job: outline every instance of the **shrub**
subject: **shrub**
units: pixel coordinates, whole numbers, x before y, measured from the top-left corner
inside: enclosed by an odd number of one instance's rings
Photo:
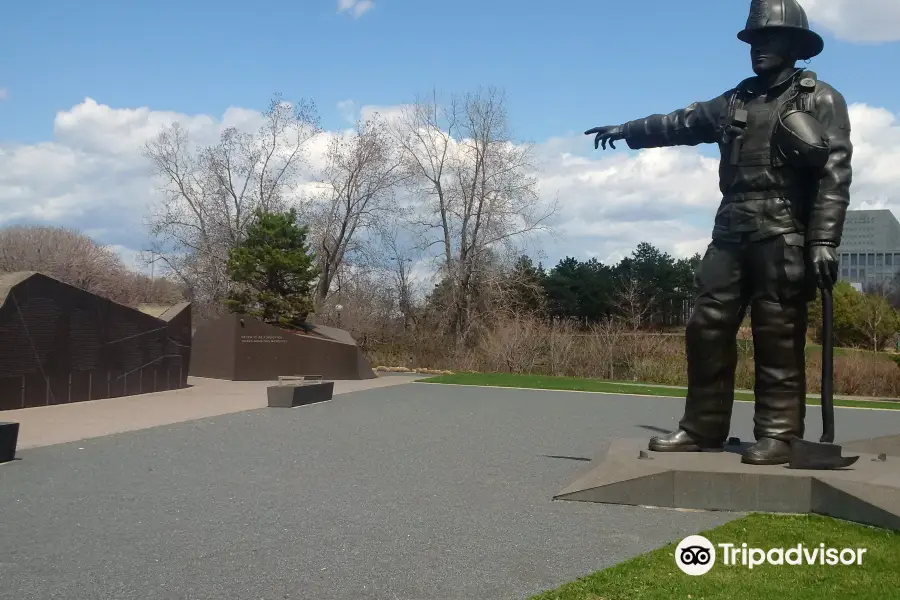
[[[580,377],[681,386],[687,385],[684,335],[634,332],[613,323],[596,325],[585,330],[566,324],[551,324],[530,318],[510,318],[496,323],[472,348],[457,351],[453,344],[434,336],[411,336],[402,343],[395,339],[389,348],[373,346],[366,349],[373,364],[405,365],[410,368],[425,366],[458,371],[496,372]],[[900,397],[900,358],[891,355],[862,351],[846,351],[835,355],[835,394],[890,397]],[[753,345],[744,338],[738,342],[738,362],[734,383],[738,389],[752,389],[754,378]],[[821,381],[821,355],[811,351],[806,364],[808,393],[818,393]]]

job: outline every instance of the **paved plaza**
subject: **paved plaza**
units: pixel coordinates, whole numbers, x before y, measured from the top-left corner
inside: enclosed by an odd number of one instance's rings
[[[23,446],[18,460],[0,466],[0,597],[20,600],[90,599],[314,600],[518,600],[740,516],[555,501],[550,499],[588,467],[588,462],[610,438],[642,436],[674,427],[683,403],[677,399],[421,384],[393,376],[367,382],[348,382],[330,402],[289,409],[265,409],[265,383],[199,382],[189,390],[75,405],[4,413],[2,419],[23,421]],[[838,441],[891,434],[900,430],[900,412],[837,409]],[[752,430],[752,404],[736,405],[734,434],[749,438]],[[818,408],[810,407],[810,437],[818,436]]]

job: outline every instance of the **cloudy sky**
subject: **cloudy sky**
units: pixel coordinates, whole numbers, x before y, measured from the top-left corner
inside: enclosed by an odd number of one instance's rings
[[[536,144],[542,196],[561,201],[553,237],[540,240],[545,264],[570,256],[614,261],[645,240],[681,257],[706,247],[717,205],[716,148],[596,151],[582,130],[670,110],[716,96],[750,74],[748,48],[734,37],[746,20],[750,1],[692,0],[681,10],[661,0],[541,2],[514,0],[458,0],[448,3],[407,0],[312,0],[254,8],[231,0],[153,0],[69,2],[45,0],[10,4],[0,25],[0,52],[5,59],[0,74],[0,224],[39,223],[76,227],[128,255],[149,244],[142,217],[159,196],[147,162],[140,154],[142,143],[175,119],[188,123],[200,142],[213,141],[224,126],[253,124],[273,93],[314,100],[327,130],[343,130],[363,111],[399,106],[436,86],[444,92],[463,91],[487,84],[507,91],[512,128],[518,139]],[[900,3],[896,0],[804,0],[814,27],[826,39],[826,51],[808,66],[843,93],[850,104],[855,148],[852,208],[889,207],[900,213],[900,81],[891,73],[900,71]]]

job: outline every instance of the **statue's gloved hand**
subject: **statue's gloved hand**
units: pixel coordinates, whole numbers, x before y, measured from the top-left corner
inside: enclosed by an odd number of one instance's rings
[[[601,145],[605,151],[607,142],[608,142],[611,148],[615,149],[614,141],[623,139],[624,135],[623,126],[602,126],[590,129],[585,132],[585,135],[596,135],[595,140],[595,150]]]
[[[817,284],[820,289],[832,289],[837,280],[839,271],[839,258],[836,248],[824,245],[812,245],[809,249],[809,254],[811,265],[815,275]]]

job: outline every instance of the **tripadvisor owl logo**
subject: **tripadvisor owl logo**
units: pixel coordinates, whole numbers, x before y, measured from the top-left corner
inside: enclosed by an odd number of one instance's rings
[[[678,545],[675,551],[675,563],[686,575],[697,576],[705,574],[711,570],[716,560],[715,546],[705,537],[697,535],[685,537]]]
[[[720,551],[718,557],[722,565],[729,566],[740,566],[752,569],[760,565],[789,566],[815,565],[828,566],[862,566],[864,556],[867,552],[867,548],[831,548],[822,543],[817,546],[807,546],[801,543],[789,548],[771,548],[767,550],[750,546],[746,543],[719,543],[715,545],[706,538],[699,535],[685,537],[677,546],[675,552],[675,561],[680,570],[690,576],[704,575],[710,571],[717,561],[716,546]]]

